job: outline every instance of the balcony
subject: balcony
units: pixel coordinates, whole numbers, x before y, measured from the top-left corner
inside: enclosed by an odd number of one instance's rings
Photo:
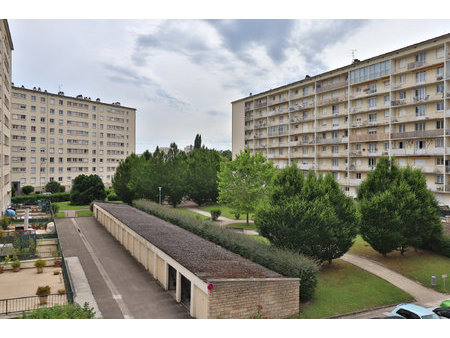
[[[350,140],[351,142],[360,141],[370,141],[385,140],[389,139],[389,134],[385,133],[380,133],[378,134],[367,134],[353,135],[355,134],[350,135]]]
[[[246,106],[245,108],[245,112],[248,112],[252,110],[250,106]]]
[[[417,62],[408,63],[407,68],[408,70],[412,70],[421,68],[425,66],[426,64],[426,62],[424,61],[415,61]]]
[[[260,124],[255,124],[254,128],[257,129],[265,128],[267,127],[267,123],[265,122]]]
[[[394,156],[408,156],[413,155],[411,156],[417,155],[421,155],[425,156],[430,155],[443,155],[444,151],[444,150],[443,146],[439,148],[434,148],[414,149],[416,148],[392,149],[391,151],[391,155]]]
[[[263,102],[259,103],[257,102],[254,104],[255,108],[255,109],[260,108],[266,107],[267,106],[267,102]]]
[[[361,179],[349,179],[349,185],[352,186],[359,186],[362,181]]]
[[[423,130],[419,131],[403,132],[392,133],[391,136],[392,139],[396,139],[415,138],[421,138],[432,137],[443,136],[444,134],[444,130],[442,129],[436,129],[434,130]],[[447,130],[447,135],[450,135],[450,130]]]
[[[334,138],[328,139],[318,138],[316,143],[319,144],[336,144],[341,143],[343,142],[343,138]]]
[[[251,115],[247,116],[245,116],[245,121],[248,121],[253,120],[253,116]]]
[[[266,144],[256,144],[255,147],[255,149],[263,149],[264,148],[265,149],[266,148]]]
[[[313,164],[300,164],[299,166],[298,164],[298,168],[302,170],[313,170],[314,168]]]
[[[449,184],[445,185],[445,191],[444,188],[444,184],[437,183],[433,184],[428,184],[427,182],[427,188],[433,192],[449,192],[450,190],[450,186]]]
[[[317,106],[328,105],[343,102],[347,101],[348,99],[347,95],[343,95],[345,96],[341,96],[328,99],[317,101]]]
[[[266,157],[267,159],[271,159],[275,158],[275,154],[267,154]]]
[[[253,135],[245,135],[245,140],[251,140],[255,137]]]
[[[338,81],[340,82],[333,83],[329,85],[317,88],[316,87],[316,92],[317,94],[328,91],[336,89],[341,88],[348,86],[348,81]]]

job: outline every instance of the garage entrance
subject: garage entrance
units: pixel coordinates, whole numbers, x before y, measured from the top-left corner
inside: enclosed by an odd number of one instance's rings
[[[170,265],[168,265],[169,267],[168,285],[168,290],[176,290],[176,270]]]
[[[191,289],[191,282],[186,278],[182,275],[181,276],[181,303],[185,305],[188,309],[190,307]]]

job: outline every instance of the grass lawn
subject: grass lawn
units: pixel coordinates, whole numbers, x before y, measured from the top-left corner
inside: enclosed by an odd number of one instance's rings
[[[300,318],[323,318],[368,309],[375,307],[412,301],[413,297],[384,280],[373,275],[347,262],[338,259],[333,261],[332,265],[325,264],[322,268],[319,275],[319,282],[313,298],[310,302],[300,305],[301,313]]]
[[[177,212],[188,214],[202,220],[210,219],[210,217],[205,216],[187,209],[183,208],[177,208],[173,209],[179,211]]]
[[[54,215],[56,219],[57,218],[63,218],[65,217],[65,213],[63,212],[58,212]]]
[[[248,223],[235,223],[227,225],[227,228],[240,228],[246,230],[256,230],[256,225],[253,223],[249,223],[249,225],[246,224]]]
[[[399,252],[391,252],[385,258],[380,254],[371,248],[369,244],[363,240],[359,235],[349,252],[355,254],[374,260],[406,276],[419,282],[427,287],[431,287],[430,283],[432,274],[437,277],[437,282],[436,291],[447,292],[450,290],[450,283],[447,279],[446,291],[444,288],[441,274],[450,274],[450,259],[446,257],[438,255],[428,251],[422,250],[415,252],[414,248],[409,248],[407,252],[402,256]]]
[[[66,201],[64,202],[55,202],[54,204],[58,205],[60,208],[60,210],[73,210],[84,209],[88,209],[91,207],[88,205],[70,205],[70,201]]]
[[[81,211],[76,211],[77,216],[80,217],[85,217],[92,216],[93,213],[89,210],[79,210]]]
[[[209,205],[211,206],[206,206],[198,207],[201,209],[210,212],[212,208],[213,209],[219,208],[221,211],[221,216],[232,219],[235,219],[235,217],[232,211],[229,207],[225,206],[215,205]],[[246,220],[246,215],[244,214],[245,215],[240,215],[240,220]],[[253,219],[254,214],[250,214],[249,217],[249,219]]]

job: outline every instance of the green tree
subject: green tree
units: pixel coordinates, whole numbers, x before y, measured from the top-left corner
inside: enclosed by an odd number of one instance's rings
[[[48,192],[53,193],[57,193],[61,192],[61,185],[56,181],[50,181],[52,182],[48,182],[45,187],[45,191]]]
[[[71,204],[76,205],[86,205],[90,203],[95,200],[104,200],[106,196],[105,188],[102,181],[98,175],[78,175],[73,181],[72,189],[70,195]]]
[[[197,134],[195,138],[194,145],[194,149],[200,149],[202,144],[201,135],[199,134]]]
[[[249,214],[255,211],[257,205],[265,195],[267,190],[267,186],[275,172],[272,162],[266,162],[266,160],[260,153],[252,155],[247,151],[243,151],[232,161],[227,161],[221,162],[218,178],[219,202],[228,206],[236,212],[247,215],[247,225],[249,222]]]
[[[168,202],[174,207],[181,203],[182,199],[187,193],[187,172],[188,170],[185,152],[180,151],[175,143],[171,143],[169,151],[165,158],[164,166],[164,174],[162,182],[163,182],[162,186],[164,189]]]
[[[187,159],[188,169],[187,176],[188,194],[193,201],[199,205],[201,205],[207,202],[216,202],[218,195],[217,174],[220,168],[221,157],[217,151],[204,148],[199,149],[195,149],[188,155]]]
[[[112,180],[112,184],[114,191],[119,199],[126,203],[131,205],[135,192],[131,185],[129,184],[130,182],[132,168],[137,165],[138,161],[138,157],[134,153],[129,156],[122,162],[119,165],[116,169]]]
[[[358,190],[358,203],[361,216],[361,235],[375,250],[384,255],[395,250],[399,250],[403,254],[409,246],[420,247],[430,242],[439,240],[442,234],[442,226],[439,216],[439,207],[434,195],[427,189],[425,177],[418,169],[404,168],[398,168],[395,164],[394,159],[380,158],[376,167],[361,184]]]
[[[220,155],[226,159],[230,161],[232,160],[232,154],[231,150],[223,150],[219,151]]]
[[[274,245],[297,251],[322,261],[327,261],[331,263],[333,259],[340,257],[349,250],[358,231],[358,221],[356,207],[352,198],[345,195],[331,174],[317,178],[314,173],[310,172],[305,180],[301,171],[294,164],[279,172],[270,185],[269,190],[269,197],[267,201],[259,206],[256,212],[255,222],[262,236],[266,237]]]
[[[30,194],[30,193],[34,192],[34,187],[29,185],[22,187],[22,193],[26,195]]]

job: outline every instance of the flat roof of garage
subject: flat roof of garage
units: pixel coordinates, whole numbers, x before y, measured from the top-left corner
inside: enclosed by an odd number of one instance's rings
[[[209,279],[220,278],[283,278],[283,276],[258,264],[229,251],[218,245],[204,239],[180,227],[167,222],[133,207],[123,204],[94,202],[95,204],[109,213],[124,224],[164,252],[201,279],[205,281]]]

